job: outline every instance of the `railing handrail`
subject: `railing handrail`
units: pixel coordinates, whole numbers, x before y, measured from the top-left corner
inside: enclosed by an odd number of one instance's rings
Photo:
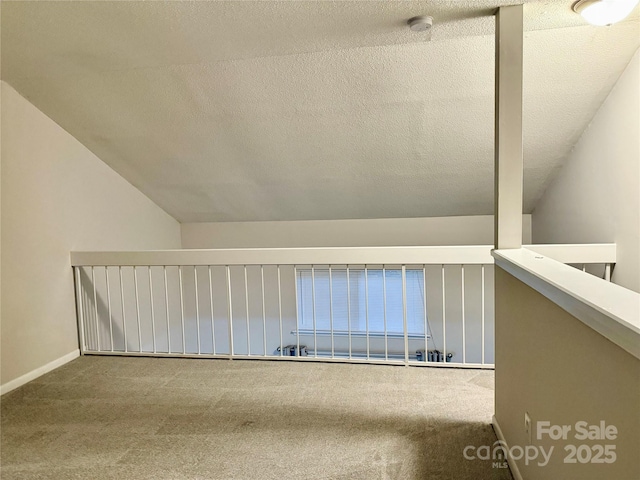
[[[562,263],[569,264],[615,264],[617,251],[615,242],[610,244],[548,244],[526,245],[522,247],[545,256]]]
[[[411,264],[426,265],[457,264],[471,265],[476,264],[493,264],[494,260],[491,254],[493,246],[487,245],[474,245],[472,246],[422,246],[356,247],[288,248],[232,249],[197,249],[133,251],[71,252],[70,258],[72,266],[153,266],[236,265],[407,265]],[[562,245],[529,245],[524,247],[563,263],[616,263],[616,244],[564,244]]]

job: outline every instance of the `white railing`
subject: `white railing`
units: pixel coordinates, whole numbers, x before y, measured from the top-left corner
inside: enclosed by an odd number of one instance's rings
[[[493,252],[497,265],[550,300],[577,319],[635,357],[640,359],[640,294],[610,282],[602,283],[591,275],[584,275],[580,272],[547,258],[541,258],[528,248],[509,250],[497,250]]]
[[[358,362],[485,368],[493,368],[493,260],[489,246],[462,247],[409,247],[201,250],[130,252],[76,252],[71,255],[75,278],[81,351],[85,354],[169,356]],[[609,264],[615,262],[615,248],[604,245],[577,252],[573,246],[539,246],[544,255],[573,262]]]

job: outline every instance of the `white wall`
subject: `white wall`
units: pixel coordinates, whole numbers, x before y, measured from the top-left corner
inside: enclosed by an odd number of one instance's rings
[[[640,293],[640,51],[638,51],[580,139],[552,185],[548,188],[533,212],[533,242],[538,243],[586,243],[613,242],[617,244],[618,259],[613,275],[613,282]]]
[[[261,222],[182,223],[182,248],[249,248],[290,247],[413,246],[472,245],[492,245],[494,229],[493,215],[477,216],[384,219]],[[531,215],[523,215],[523,242],[527,244],[531,243]]]
[[[529,480],[568,479],[592,480],[609,479],[640,479],[640,463],[638,459],[638,446],[640,442],[640,414],[638,408],[640,393],[640,361],[541,294],[497,266],[495,272],[495,342],[496,346],[495,395],[495,417],[509,447],[542,446],[546,452],[554,448],[549,465],[539,467],[537,459],[527,464],[523,458],[516,461],[522,477]],[[569,444],[577,446],[613,445],[618,459],[613,463],[563,463],[568,454],[563,448]],[[583,420],[594,426],[602,421],[617,428],[619,433],[615,440],[575,440],[575,423]],[[536,426],[538,421],[548,421],[552,425],[570,425],[572,429],[565,440],[552,441],[547,435],[540,439],[536,439]],[[524,427],[525,411],[529,413],[534,428],[530,443]]]
[[[17,93],[10,85],[1,82],[2,118],[1,234],[2,252],[1,382],[4,392],[7,384],[76,350],[78,343],[72,270],[68,253],[73,250],[120,250],[180,248],[180,226],[176,221],[111,169],[76,140]]]

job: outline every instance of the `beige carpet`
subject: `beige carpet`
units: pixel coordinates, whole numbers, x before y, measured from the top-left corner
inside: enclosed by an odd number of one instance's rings
[[[19,479],[372,479],[512,479],[507,469],[494,469],[489,461],[463,459],[465,445],[490,445],[497,440],[489,423],[493,410],[493,371],[359,365],[248,361],[98,357],[82,357],[1,398],[1,428],[0,473],[2,480]]]

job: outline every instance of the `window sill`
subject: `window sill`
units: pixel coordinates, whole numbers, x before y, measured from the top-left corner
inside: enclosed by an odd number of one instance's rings
[[[385,334],[382,332],[370,332],[354,331],[350,332],[342,330],[334,330],[332,333],[331,330],[316,330],[315,334],[316,336],[329,337],[333,335],[335,337],[348,337],[349,335],[353,338],[385,338]],[[289,333],[293,335],[308,336],[314,336],[314,329],[301,329],[299,330],[293,330]],[[386,339],[392,339],[396,338],[403,339],[405,335],[401,332],[387,332]],[[408,339],[425,339],[425,334],[407,334]],[[427,335],[427,338],[431,338],[431,335]]]

